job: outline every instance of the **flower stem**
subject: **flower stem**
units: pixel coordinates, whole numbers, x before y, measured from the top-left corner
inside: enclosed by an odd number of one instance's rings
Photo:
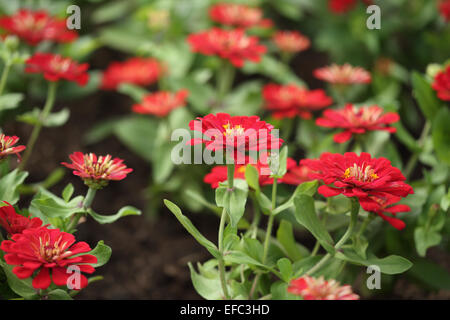
[[[359,203],[357,199],[353,198],[352,197],[351,219],[347,230],[340,240],[337,242],[334,248],[336,251],[340,249],[347,241],[353,232],[354,227],[356,223],[359,210]],[[314,273],[320,269],[332,256],[330,253],[327,253],[317,264],[304,274],[309,275],[310,275]]]
[[[370,213],[369,213],[367,217],[364,220],[359,230],[358,229],[357,237],[360,237],[364,232],[367,227],[373,219],[374,215]]]
[[[405,176],[408,180],[416,165],[419,158],[419,154],[415,152],[409,160],[405,168]],[[417,143],[420,149],[421,148],[422,148],[425,142],[425,140],[429,133],[431,128],[431,124],[428,120],[425,124],[420,137]]]
[[[83,210],[85,211],[90,208],[95,197],[97,191],[98,190],[93,188],[89,188],[85,197],[83,201],[82,206]],[[80,219],[84,213],[85,212],[78,212],[73,215],[71,220],[68,226],[67,227],[67,232],[71,233],[76,230],[75,229]]]
[[[222,105],[225,97],[231,88],[234,80],[235,74],[235,69],[233,65],[227,61],[224,60],[221,68],[218,74],[217,75],[217,82],[218,104]]]
[[[42,111],[39,116],[39,120],[34,127],[30,138],[28,142],[24,157],[19,167],[22,171],[25,167],[32,153],[35,144],[39,136],[43,124],[50,113],[54,105],[56,94],[57,82],[49,82],[49,84],[46,102]]]
[[[4,89],[6,85],[7,80],[11,66],[11,63],[6,63],[4,68],[2,74],[0,81],[0,97],[3,93]]]

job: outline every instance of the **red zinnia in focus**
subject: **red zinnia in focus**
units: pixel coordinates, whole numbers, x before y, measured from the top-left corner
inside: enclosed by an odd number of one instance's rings
[[[364,69],[360,67],[354,67],[349,64],[345,64],[341,66],[333,64],[329,66],[317,69],[314,72],[314,76],[319,79],[333,84],[341,84],[345,85],[352,84],[359,84],[363,83],[366,84],[371,82],[371,76],[369,72]]]
[[[32,276],[36,270],[37,274],[33,279],[32,284],[35,289],[46,289],[53,283],[58,286],[68,286],[67,280],[71,274],[67,272],[67,268],[71,266],[78,267],[81,272],[92,273],[96,270],[90,264],[97,263],[97,257],[86,253],[92,250],[86,242],[75,243],[75,237],[71,234],[62,232],[58,229],[49,229],[45,227],[24,230],[22,234],[16,234],[12,236],[11,240],[6,240],[1,243],[1,249],[6,253],[4,257],[5,261],[10,265],[14,265],[13,272],[19,279],[26,279]],[[87,286],[88,280],[84,275],[80,274],[80,287],[72,288],[78,290]]]
[[[309,38],[296,31],[277,31],[273,37],[273,41],[280,50],[284,52],[290,53],[294,53],[306,50],[310,47],[310,42]]]
[[[198,33],[189,35],[187,40],[191,46],[191,48],[194,52],[198,52],[205,55],[215,55],[228,60],[236,67],[242,67],[246,59],[254,62],[259,62],[262,54],[266,53],[266,48],[262,45],[260,45],[257,37],[251,36],[247,36],[243,29],[229,30],[225,30],[218,28],[212,28],[212,29]]]
[[[26,149],[25,145],[14,146],[19,140],[20,139],[16,136],[6,136],[4,133],[0,134],[0,160],[4,159],[5,158],[9,155],[14,154],[20,159],[20,157],[19,153]]]
[[[323,185],[319,187],[318,192],[326,197],[335,196],[341,194],[348,197],[357,197],[360,203],[370,201],[370,197],[387,198],[392,196],[401,197],[405,197],[409,194],[414,193],[412,187],[404,182],[406,179],[402,174],[400,170],[392,166],[389,160],[385,158],[371,158],[370,154],[362,152],[359,156],[352,152],[348,152],[343,155],[339,154],[325,153],[321,154],[320,159],[315,160],[309,159],[301,160],[300,164],[308,166],[313,172],[308,177],[321,180],[327,185],[334,184],[333,187]]]
[[[29,45],[36,45],[42,41],[46,40],[58,42],[70,42],[76,39],[79,35],[74,31],[67,29],[65,19],[59,19],[49,16],[47,12],[43,11],[33,11],[25,9],[20,9],[18,12],[11,16],[4,16],[0,17],[0,27],[6,30],[10,34],[16,35],[20,38],[24,39]]]
[[[312,116],[311,112],[327,107],[333,102],[330,97],[326,96],[325,91],[320,89],[314,90],[307,90],[307,89],[293,84],[287,85],[268,84],[263,89],[263,95],[265,102],[265,108],[273,112],[273,117],[278,119],[283,118],[291,118],[297,116],[299,116],[305,119],[310,119]]]
[[[62,79],[75,82],[82,86],[83,86],[89,81],[89,75],[86,70],[90,67],[87,63],[79,64],[70,58],[65,58],[60,55],[56,55],[49,53],[36,53],[26,61],[26,65],[25,72],[30,73],[42,73],[47,81],[58,81]]]
[[[434,81],[432,85],[432,88],[437,91],[437,94],[440,99],[446,101],[450,101],[450,66],[447,66],[445,70],[440,71],[435,77]]]
[[[450,0],[442,0],[439,4],[439,10],[441,14],[444,18],[445,21],[448,22],[450,21]]]
[[[133,112],[144,114],[151,114],[155,115],[159,117],[163,117],[169,114],[173,110],[177,108],[181,107],[185,105],[185,100],[188,95],[188,90],[180,90],[175,93],[165,91],[161,91],[154,93],[149,94],[143,97],[143,101],[139,104],[135,104],[132,108]]]
[[[376,105],[357,108],[351,104],[347,104],[343,109],[336,110],[329,109],[324,111],[323,118],[319,118],[316,120],[316,124],[323,127],[332,128],[341,128],[345,130],[341,133],[334,135],[334,141],[338,143],[343,143],[349,140],[354,135],[363,134],[369,131],[383,130],[392,133],[396,132],[396,128],[387,126],[392,123],[399,121],[399,115],[394,112],[383,113],[383,109]]]
[[[296,161],[292,158],[288,158],[287,161],[287,171],[286,173],[280,181],[281,183],[293,185],[298,185],[304,182],[311,181],[312,179],[308,175],[312,172],[311,171],[307,166],[301,165],[297,165]]]
[[[161,75],[166,71],[164,67],[158,60],[151,58],[131,58],[124,62],[112,62],[108,67],[103,74],[101,88],[111,90],[117,89],[118,86],[123,83],[128,83],[136,85],[145,86],[151,85],[158,80]]]
[[[247,163],[245,156],[246,151],[263,151],[279,149],[283,142],[283,140],[274,136],[271,132],[274,127],[262,120],[257,116],[231,116],[225,113],[217,113],[216,115],[210,114],[202,118],[198,117],[196,120],[192,120],[189,124],[191,130],[203,133],[203,137],[191,139],[188,143],[192,145],[205,144],[207,149],[213,151],[222,151],[227,152],[232,151],[234,160],[239,157],[237,164]]]
[[[322,277],[318,278],[314,278],[309,276],[305,276],[291,281],[288,288],[288,292],[303,297],[304,300],[359,300],[359,296],[353,292],[351,286],[347,285],[341,286],[340,283],[333,279],[327,281]]]
[[[9,235],[13,235],[18,233],[22,233],[24,230],[34,228],[41,227],[42,223],[41,219],[36,217],[34,218],[28,218],[17,213],[16,212],[13,206],[4,200],[5,206],[0,207],[0,224],[6,231]]]
[[[224,25],[243,28],[258,27],[270,27],[272,24],[269,19],[263,19],[263,14],[261,9],[247,6],[246,5],[230,3],[220,3],[211,7],[209,11],[210,16],[212,20],[216,22]]]
[[[127,168],[122,159],[116,158],[113,159],[111,155],[102,156],[98,156],[92,153],[86,154],[79,152],[75,152],[68,157],[72,160],[72,164],[62,163],[66,167],[74,170],[72,174],[79,176],[84,180],[85,184],[92,188],[99,189],[107,185],[110,180],[118,181],[124,179],[134,169]]]

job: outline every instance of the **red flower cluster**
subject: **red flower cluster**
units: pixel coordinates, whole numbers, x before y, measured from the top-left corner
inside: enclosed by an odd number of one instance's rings
[[[440,99],[446,101],[450,101],[450,66],[447,66],[445,70],[439,72],[435,77],[434,81],[432,85],[432,88],[437,91],[437,94]]]
[[[20,157],[19,153],[26,149],[26,147],[22,145],[17,146],[13,146],[20,140],[17,136],[6,136],[4,133],[0,134],[0,160],[1,160],[12,154],[16,154],[19,159],[20,159]]]
[[[352,152],[345,153],[344,155],[338,154],[327,153],[322,154],[318,160],[305,159],[299,163],[307,166],[314,172],[309,175],[310,178],[322,180],[326,185],[333,184],[333,187],[323,185],[318,188],[319,193],[326,197],[336,196],[342,194],[348,197],[357,197],[362,207],[366,210],[379,214],[383,212],[390,212],[385,208],[389,205],[393,204],[392,200],[398,200],[410,194],[414,193],[412,187],[404,182],[406,179],[399,170],[391,165],[389,160],[385,158],[371,158],[370,154],[364,152],[359,156]]]
[[[161,91],[144,96],[142,103],[133,105],[132,110],[137,113],[146,114],[150,114],[155,115],[159,117],[163,117],[169,114],[173,110],[180,107],[184,106],[188,94],[188,90],[180,90],[175,93],[165,91]]]
[[[345,13],[353,9],[357,3],[359,1],[357,0],[329,0],[329,8],[333,13],[340,14]],[[363,2],[364,2],[368,5],[372,4],[372,0],[363,0]]]
[[[341,286],[339,282],[335,281],[334,279],[327,281],[323,277],[315,278],[307,276],[302,277],[291,281],[288,288],[288,292],[303,297],[304,300],[359,300],[359,296],[357,294],[353,293],[352,288],[348,285]]]
[[[29,45],[36,45],[45,40],[60,42],[70,42],[76,39],[79,35],[75,32],[67,29],[65,20],[52,17],[45,11],[32,11],[25,9],[20,9],[18,12],[11,16],[4,16],[0,17],[0,27],[6,30],[10,34],[16,35],[20,38],[24,39]]]
[[[62,232],[58,229],[49,229],[45,226],[40,228],[26,229],[21,233],[12,234],[11,240],[6,240],[1,243],[1,249],[6,253],[4,257],[7,264],[14,265],[13,272],[20,279],[25,279],[31,277],[36,271],[37,273],[32,282],[33,287],[37,289],[47,289],[53,283],[58,286],[64,286],[68,285],[68,279],[71,273],[66,271],[68,267],[77,267],[81,272],[92,273],[96,270],[90,264],[97,263],[97,257],[86,253],[92,250],[87,243],[83,242],[75,243],[75,237],[71,234]],[[87,286],[88,282],[86,277],[80,273],[80,280],[79,287],[72,288],[78,290]]]
[[[161,75],[165,72],[165,69],[161,63],[155,59],[151,58],[131,58],[124,62],[114,62],[110,64],[103,74],[101,88],[103,89],[112,90],[117,89],[118,86],[123,83],[128,83],[143,86],[147,86],[152,84],[158,80]]]
[[[189,35],[187,40],[194,52],[198,52],[205,55],[215,55],[228,60],[236,67],[242,67],[246,59],[254,62],[259,62],[262,55],[266,52],[266,48],[262,45],[260,45],[257,37],[247,36],[243,29],[230,30],[226,30],[218,28],[212,28],[212,29],[198,33]]]
[[[116,158],[113,159],[111,155],[102,156],[98,156],[92,153],[88,154],[84,154],[80,152],[75,152],[68,157],[72,160],[72,164],[64,163],[61,164],[73,170],[73,174],[81,177],[88,186],[96,189],[100,189],[107,185],[110,180],[118,181],[123,179],[134,169],[127,168],[122,159]]]
[[[75,82],[82,86],[83,86],[89,81],[89,75],[86,70],[90,67],[87,63],[79,64],[69,58],[65,58],[60,55],[56,55],[49,53],[36,53],[26,61],[26,67],[25,72],[30,73],[42,73],[47,81],[58,81],[62,79]]]
[[[283,52],[294,53],[306,50],[310,47],[310,42],[309,38],[296,31],[277,31],[272,38],[277,47]]]
[[[316,124],[323,127],[334,128],[342,128],[344,131],[335,135],[333,140],[338,143],[343,143],[349,140],[354,135],[363,134],[369,131],[384,130],[393,133],[397,130],[393,127],[385,126],[400,120],[399,115],[393,112],[390,112],[383,114],[384,110],[376,105],[358,108],[355,107],[351,104],[347,104],[344,108],[337,110],[328,109],[323,112],[323,118],[319,118],[316,120]]]
[[[333,84],[352,84],[371,83],[371,76],[369,72],[364,69],[360,67],[354,67],[349,64],[345,64],[341,66],[333,64],[327,67],[316,69],[314,72],[314,76],[319,79]]]
[[[445,21],[448,22],[450,21],[450,0],[442,0],[439,4],[439,10]]]
[[[4,200],[5,206],[0,207],[0,224],[6,231],[11,236],[15,234],[22,233],[24,230],[34,228],[41,227],[42,223],[41,219],[36,217],[34,218],[29,218],[21,215],[16,212],[13,206]]]
[[[210,114],[202,118],[198,117],[196,120],[192,120],[189,124],[191,130],[203,133],[203,137],[191,139],[188,143],[191,145],[204,144],[208,150],[217,151],[232,152],[234,160],[239,164],[246,163],[245,155],[246,151],[263,151],[279,149],[283,142],[283,140],[274,136],[271,132],[274,127],[266,122],[260,120],[259,116],[231,116],[225,113],[217,113],[216,115]]]
[[[307,89],[293,84],[287,85],[268,84],[263,89],[263,95],[265,102],[265,108],[272,111],[273,118],[291,118],[297,116],[307,119],[312,117],[311,111],[319,110],[332,104],[332,99],[326,95],[324,90],[319,89],[315,90],[307,90]]]
[[[263,14],[261,9],[247,6],[246,5],[230,3],[220,3],[211,7],[209,11],[210,16],[212,20],[216,22],[224,25],[243,28],[258,27],[272,27],[272,21],[268,19],[263,19]]]

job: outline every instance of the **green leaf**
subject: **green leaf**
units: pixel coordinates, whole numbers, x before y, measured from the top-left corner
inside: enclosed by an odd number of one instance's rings
[[[65,291],[61,289],[57,289],[50,291],[47,295],[49,300],[73,300],[71,296]]]
[[[188,264],[190,271],[191,279],[194,287],[196,291],[199,295],[205,299],[210,300],[219,300],[223,299],[223,294],[220,280],[217,273],[217,276],[213,278],[208,278],[202,275],[198,274],[194,268],[191,263]]]
[[[425,257],[427,249],[434,246],[438,245],[441,241],[442,240],[442,236],[437,232],[433,230],[427,230],[423,227],[417,227],[414,232],[414,238],[418,254],[422,257]]]
[[[344,249],[341,251],[336,253],[335,258],[350,262],[355,264],[362,265],[366,266],[375,265],[379,267],[381,272],[390,275],[403,273],[404,272],[411,268],[413,264],[408,260],[400,256],[395,255],[391,255],[383,258],[378,258],[372,254],[368,254],[366,259],[361,258],[357,253],[352,250],[348,249]]]
[[[408,274],[435,289],[450,290],[450,275],[448,270],[428,260],[424,259],[416,259],[413,266],[408,273]]]
[[[433,121],[439,109],[440,104],[437,98],[435,93],[426,79],[422,75],[417,72],[413,72],[412,78],[413,92],[415,97],[418,102],[420,108],[428,120]]]
[[[228,252],[226,253],[228,254],[224,255],[224,260],[228,262],[235,263],[241,265],[252,265],[266,268],[267,267],[257,260],[253,258],[246,253],[241,251],[233,250]]]
[[[315,180],[311,181],[305,182],[297,186],[297,187],[293,194],[289,199],[288,201],[276,208],[273,212],[274,215],[278,214],[285,210],[286,210],[294,205],[294,199],[295,199],[297,195],[304,194],[312,197],[316,192],[318,187],[318,180]]]
[[[187,217],[183,215],[179,207],[170,201],[164,198],[164,203],[168,209],[172,212],[187,231],[203,246],[215,257],[218,258],[221,256],[215,244],[210,241],[203,236]]]
[[[32,279],[30,278],[25,279],[21,280],[12,272],[13,266],[6,264],[4,261],[0,260],[0,265],[3,269],[6,275],[8,284],[12,291],[13,291],[20,296],[26,299],[37,299],[38,297],[36,291],[32,286]]]
[[[244,180],[236,179],[234,182],[234,187],[231,189],[229,189],[226,183],[219,186],[216,190],[216,202],[219,207],[225,208],[226,211],[230,218],[231,225],[235,227],[243,216],[245,211],[245,207],[247,199],[248,187]]]
[[[0,180],[0,201],[6,201],[13,205],[16,204],[19,199],[18,187],[22,184],[28,175],[28,172],[20,171],[16,169],[4,176]]]
[[[56,127],[64,125],[70,117],[70,112],[68,108],[64,108],[59,111],[54,113],[49,114],[46,119],[42,123],[43,126],[48,127]],[[33,110],[22,114],[17,116],[17,120],[31,125],[35,125],[41,122],[41,110],[38,108],[34,108]]]
[[[78,205],[83,202],[83,197],[81,196],[76,197],[69,202],[67,202],[62,199],[55,196],[49,192],[41,189],[35,196],[31,202],[31,206],[39,211],[44,217],[49,218],[55,218],[59,217],[65,219],[71,216],[76,213],[83,212],[85,210]],[[47,220],[45,218],[44,222]]]
[[[280,223],[279,227],[277,231],[277,239],[280,243],[283,248],[286,252],[288,256],[291,260],[296,261],[302,259],[303,255],[296,242],[294,237],[292,224],[288,221],[283,219]]]
[[[295,210],[295,214],[296,220],[313,234],[313,235],[319,242],[329,253],[334,254],[334,244],[333,240],[323,224],[319,219],[316,213],[314,204],[314,200],[312,197],[305,194],[300,194],[294,198]]]
[[[18,107],[20,102],[23,100],[24,96],[22,93],[7,93],[0,96],[0,111],[11,109],[14,109]]]
[[[272,297],[273,300],[302,300],[301,296],[290,294],[288,291],[288,283],[281,281],[277,281],[272,284],[270,290]]]
[[[287,170],[287,165],[288,147],[284,146],[281,150],[279,154],[276,158],[271,157],[270,162],[270,168],[272,172],[274,172],[273,176],[276,177],[281,178],[286,174]]]
[[[95,269],[104,265],[108,262],[110,258],[112,253],[112,249],[109,246],[105,245],[103,240],[102,240],[97,243],[97,244],[95,248],[87,253],[93,255],[97,257],[97,263],[93,264],[91,264]]]
[[[368,242],[366,238],[362,236],[356,236],[352,238],[352,244],[353,248],[355,251],[361,258],[366,259],[366,251],[368,246]]]
[[[90,208],[87,210],[88,214],[92,216],[98,223],[103,224],[112,223],[123,217],[131,215],[141,215],[141,211],[131,206],[127,206],[122,208],[115,214],[111,215],[101,215],[96,213],[91,209]]]
[[[62,198],[63,196],[64,201],[69,202],[73,194],[74,190],[74,188],[72,184],[70,183],[68,184],[67,184],[62,193]]]
[[[277,261],[277,265],[280,271],[281,277],[282,275],[282,280],[288,283],[289,283],[290,280],[292,276],[293,270],[292,264],[289,259],[285,258],[282,258]]]
[[[247,182],[248,186],[257,191],[261,190],[260,189],[259,182],[259,175],[258,171],[255,167],[250,164],[249,163],[246,167],[245,172],[245,178]]]
[[[171,155],[173,144],[171,143],[165,143],[156,147],[153,164],[153,178],[157,184],[161,184],[165,182],[168,178],[172,172],[174,168],[174,164],[171,160]]]
[[[432,125],[432,138],[434,147],[437,155],[440,160],[444,162],[448,165],[450,165],[450,125],[449,127],[450,119],[450,111],[447,107],[443,107],[437,113]]]

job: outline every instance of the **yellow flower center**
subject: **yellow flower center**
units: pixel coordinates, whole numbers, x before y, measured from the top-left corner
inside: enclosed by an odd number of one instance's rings
[[[378,178],[380,178],[379,177],[371,167],[370,165],[364,167],[364,166],[359,167],[355,163],[353,166],[346,169],[343,175],[343,177],[347,179],[348,178],[352,177],[360,181],[365,182],[371,182]]]
[[[244,129],[241,125],[237,125],[233,127],[231,127],[230,123],[223,125],[223,127],[225,130],[225,132],[223,134],[226,136],[236,136],[244,134]]]

